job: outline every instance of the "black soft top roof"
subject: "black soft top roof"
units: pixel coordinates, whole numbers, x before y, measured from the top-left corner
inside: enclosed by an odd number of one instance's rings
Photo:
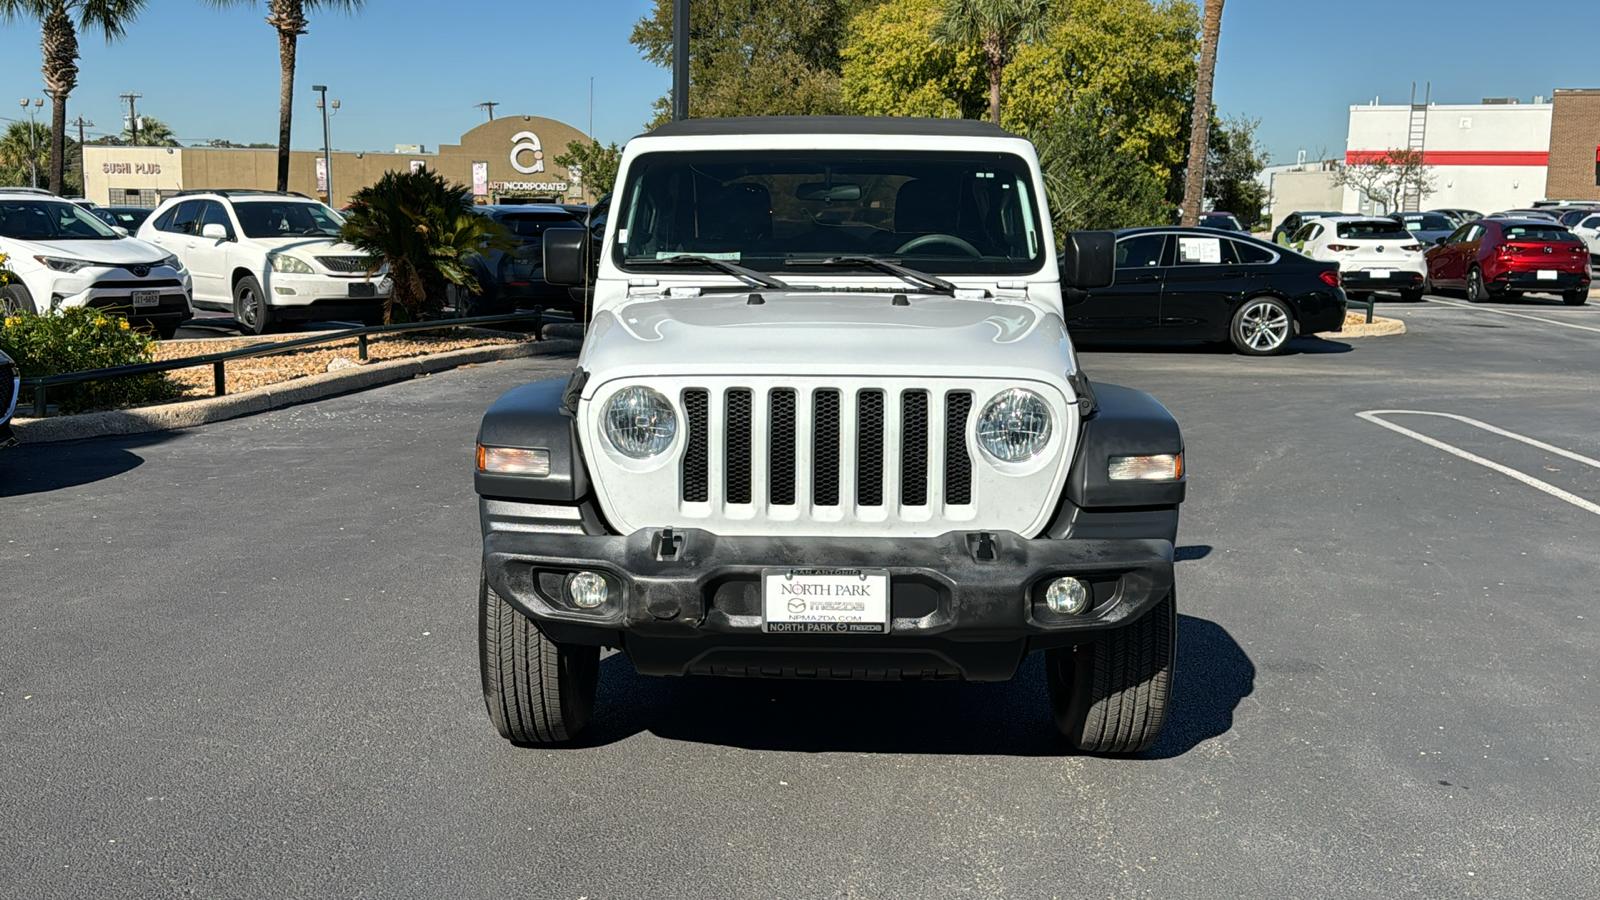
[[[665,123],[643,136],[658,137],[739,135],[744,134],[783,134],[918,135],[968,137],[1016,137],[990,122],[975,120],[899,117],[835,116],[758,116],[693,119]]]

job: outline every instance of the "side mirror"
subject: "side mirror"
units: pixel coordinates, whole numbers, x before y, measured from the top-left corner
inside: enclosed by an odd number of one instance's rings
[[[1109,231],[1075,231],[1067,234],[1059,257],[1061,277],[1061,286],[1065,289],[1093,290],[1111,287],[1115,282],[1115,235]]]
[[[227,234],[226,228],[221,224],[217,223],[209,223],[202,226],[201,236],[206,239],[217,240],[227,240]]]
[[[130,236],[130,231],[126,228],[122,226],[112,226],[112,230],[120,236]]]
[[[1438,246],[1442,246],[1447,242],[1447,237],[1439,237],[1434,240],[1434,244]]]
[[[588,253],[589,231],[583,228],[560,227],[547,229],[543,236],[543,261],[545,281],[550,284],[561,285],[583,285],[586,280],[585,262]]]

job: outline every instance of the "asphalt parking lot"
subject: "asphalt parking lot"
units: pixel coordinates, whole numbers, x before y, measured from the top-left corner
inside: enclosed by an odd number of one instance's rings
[[[1482,304],[1438,298],[1378,307],[1409,324],[1407,336],[1340,341],[1297,339],[1286,356],[1258,360],[1198,347],[1088,347],[1080,357],[1090,377],[1152,391],[1184,425],[1191,485],[1179,539],[1180,650],[1174,710],[1158,746],[1137,759],[1071,756],[1053,733],[1037,662],[1008,684],[825,684],[641,678],[618,656],[604,662],[596,730],[581,747],[521,751],[499,740],[482,710],[476,655],[477,520],[468,467],[477,415],[517,382],[564,373],[571,362],[529,359],[477,367],[184,432],[19,448],[0,457],[0,805],[0,893],[22,897],[957,897],[1600,897],[1596,584],[1600,571],[1600,309],[1543,300]]]

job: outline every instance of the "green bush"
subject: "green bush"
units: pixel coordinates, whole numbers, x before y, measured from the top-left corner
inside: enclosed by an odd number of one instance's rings
[[[37,377],[153,361],[154,337],[130,327],[128,319],[85,308],[69,308],[43,315],[28,314],[9,317],[0,322],[0,350],[15,359],[23,377]],[[48,396],[63,413],[74,413],[96,408],[128,406],[171,399],[179,393],[162,372],[145,375],[49,388]]]

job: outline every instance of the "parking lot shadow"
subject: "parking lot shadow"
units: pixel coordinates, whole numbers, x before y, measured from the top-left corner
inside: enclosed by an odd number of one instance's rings
[[[43,444],[25,444],[0,452],[0,498],[47,492],[94,482],[120,475],[143,464],[144,460],[134,450],[163,442],[177,435],[173,432],[158,432],[129,436]]]
[[[652,678],[638,675],[620,653],[604,660],[595,720],[579,746],[607,745],[644,731],[673,740],[759,750],[1037,756],[1059,756],[1073,753],[1051,721],[1041,653],[1030,657],[1012,681],[1001,683],[925,682],[854,682],[705,678]],[[1202,742],[1229,731],[1235,706],[1253,691],[1255,667],[1223,627],[1203,619],[1179,615],[1178,660],[1172,709],[1159,742],[1139,758],[1163,759],[1181,755]]]
[[[1087,355],[1096,352],[1205,355],[1235,355],[1237,351],[1227,342],[1141,342],[1081,341],[1075,337],[1075,347]],[[1304,335],[1290,340],[1285,346],[1281,355],[1346,353],[1354,350],[1350,344],[1313,335]]]

